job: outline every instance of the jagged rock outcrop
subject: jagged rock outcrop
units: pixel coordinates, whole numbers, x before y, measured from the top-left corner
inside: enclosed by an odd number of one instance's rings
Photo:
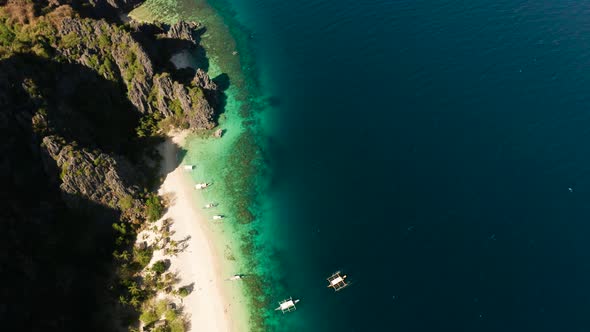
[[[175,116],[193,129],[212,129],[215,125],[215,107],[218,103],[218,87],[203,70],[198,69],[190,86],[174,81],[165,73],[154,76],[155,71],[152,61],[141,45],[133,38],[132,34],[103,21],[74,18],[65,18],[57,29],[61,40],[58,50],[63,56],[73,62],[79,63],[96,70],[107,79],[116,80],[120,75],[127,88],[127,97],[140,113],[161,113],[164,118]],[[195,37],[200,25],[195,23],[180,22],[171,26],[167,33],[168,37],[186,40],[196,43]]]
[[[182,40],[186,40],[192,42],[195,46],[197,43],[197,36],[204,28],[200,23],[181,21],[174,24],[170,26],[166,34],[167,39],[168,38]]]
[[[52,170],[56,165],[60,172],[60,185],[66,204],[72,208],[83,208],[82,202],[89,200],[119,210],[124,213],[130,218],[139,218],[142,210],[142,202],[136,198],[138,194],[138,188],[131,183],[138,173],[131,164],[121,157],[115,157],[96,151],[91,152],[85,149],[79,149],[73,144],[68,144],[60,136],[45,136],[42,141],[42,147],[46,155],[44,159],[44,165],[48,174],[53,174]]]
[[[218,87],[217,85],[210,77],[206,72],[199,68],[196,72],[195,76],[192,81],[192,82],[195,86],[199,86],[205,90],[216,92],[218,91]]]
[[[34,3],[37,10],[26,12],[29,17],[6,24],[6,17],[0,17],[0,26],[5,42],[0,44],[0,150],[0,178],[3,188],[0,198],[0,231],[4,236],[0,249],[4,254],[0,266],[6,267],[2,278],[11,286],[0,289],[0,295],[9,306],[0,307],[4,330],[35,331],[81,331],[85,330],[114,331],[132,324],[126,320],[123,325],[118,317],[127,315],[133,308],[123,308],[125,315],[112,311],[122,306],[121,298],[128,296],[125,281],[135,277],[110,269],[128,265],[126,255],[136,230],[144,220],[156,220],[162,208],[153,190],[156,164],[142,162],[153,158],[152,139],[139,138],[138,127],[148,120],[161,120],[160,114],[194,128],[211,128],[214,124],[214,110],[205,93],[212,86],[203,72],[199,81],[182,85],[186,78],[162,78],[155,87],[154,77],[163,77],[167,68],[158,57],[150,57],[151,48],[143,42],[156,40],[155,36],[164,32],[162,28],[143,41],[141,32],[127,25],[118,25],[117,15],[96,21],[100,7],[109,8],[130,6],[135,0],[51,0],[54,5],[73,4],[78,6],[45,7],[48,1],[13,1],[29,8]],[[22,11],[12,10],[7,15],[19,16]],[[183,41],[175,44],[182,48],[192,42]],[[184,36],[184,26],[174,33]],[[54,299],[61,299],[57,307]]]
[[[203,89],[199,86],[185,86],[177,82],[173,81],[169,75],[165,74],[154,77],[154,89],[155,101],[154,103],[157,109],[167,117],[177,116],[184,122],[188,123],[190,128],[199,129],[210,129],[214,127],[214,109],[204,97]]]
[[[57,51],[72,61],[82,64],[96,70],[108,79],[115,79],[117,72],[127,85],[129,99],[142,114],[148,112],[147,99],[151,86],[151,82],[154,72],[152,62],[140,44],[127,32],[111,24],[101,21],[87,19],[65,18],[58,27],[58,34],[63,39]],[[118,67],[114,68],[113,63]]]

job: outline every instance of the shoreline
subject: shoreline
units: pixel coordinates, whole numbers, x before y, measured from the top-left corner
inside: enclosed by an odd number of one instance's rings
[[[210,215],[213,211],[199,209],[205,204],[211,202],[220,203],[219,212],[227,216],[223,223],[214,227],[211,220],[206,220],[206,229],[218,254],[218,262],[229,274],[244,273],[250,276],[242,281],[225,283],[223,289],[241,302],[239,311],[241,316],[246,311],[247,325],[243,324],[240,331],[269,331],[268,318],[275,313],[270,303],[271,289],[267,286],[269,282],[271,254],[261,247],[260,227],[261,223],[259,204],[256,200],[261,185],[260,172],[261,154],[257,139],[258,129],[257,124],[260,107],[255,79],[247,75],[253,69],[246,65],[251,59],[250,55],[239,47],[239,41],[232,33],[231,27],[220,13],[224,9],[213,8],[207,0],[190,1],[180,0],[148,0],[128,15],[137,22],[150,22],[157,21],[172,24],[180,20],[199,22],[205,25],[206,31],[200,38],[200,46],[205,50],[205,69],[212,78],[229,77],[230,83],[224,93],[227,99],[219,121],[219,128],[224,129],[223,139],[209,140],[195,135],[188,137],[184,149],[183,162],[199,165],[187,176],[194,184],[205,181],[214,183],[211,189],[194,192],[192,199],[200,213]],[[247,42],[248,35],[241,35],[241,43]]]
[[[171,264],[170,269],[178,273],[180,286],[192,286],[192,292],[182,300],[183,310],[190,322],[190,327],[187,331],[249,331],[248,310],[240,287],[236,287],[240,282],[229,282],[225,280],[234,273],[235,267],[225,261],[223,254],[218,249],[219,245],[228,241],[224,236],[210,227],[211,223],[196,204],[199,200],[199,196],[195,191],[193,182],[188,173],[179,162],[177,157],[179,149],[184,143],[189,133],[185,131],[172,134],[159,146],[162,157],[162,171],[165,175],[165,179],[159,190],[159,194],[170,202],[167,210],[161,220],[171,219],[172,240],[179,241],[185,240],[188,247],[176,256],[170,258]]]

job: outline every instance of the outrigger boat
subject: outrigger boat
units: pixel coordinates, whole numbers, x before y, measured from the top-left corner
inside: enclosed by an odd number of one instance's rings
[[[196,167],[193,165],[185,165],[183,166],[184,170],[189,171],[194,169]]]
[[[233,276],[228,279],[230,281],[235,281],[240,280],[245,276],[238,274],[237,274]]]
[[[204,189],[210,186],[210,183],[205,183],[205,182],[203,183],[199,183],[195,185],[195,188],[199,190],[202,189]]]
[[[213,220],[220,220],[226,218],[222,215],[215,215],[211,218],[213,218]]]
[[[295,304],[299,302],[300,301],[299,299],[293,300],[291,296],[289,299],[286,299],[280,302],[279,303],[279,307],[275,308],[276,311],[281,310],[283,314],[289,312],[297,310]]]
[[[344,280],[348,277],[345,275],[341,275],[341,271],[336,271],[338,272],[333,273],[327,280],[329,283],[327,287],[332,288],[336,291],[338,291],[348,286],[350,284]]]
[[[205,209],[214,208],[212,207],[216,207],[220,204],[216,203],[208,203],[210,204],[206,204],[204,207]]]

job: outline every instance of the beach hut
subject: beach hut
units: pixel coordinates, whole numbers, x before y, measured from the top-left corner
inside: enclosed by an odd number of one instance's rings
[[[193,170],[196,167],[193,165],[185,165],[183,166],[184,170],[189,171]]]
[[[345,280],[347,276],[345,275],[341,275],[341,271],[337,271],[327,278],[328,283],[329,283],[327,287],[332,288],[336,291],[338,291],[348,286],[350,284],[345,281]]]
[[[290,298],[284,300],[280,302],[279,303],[279,307],[275,308],[276,311],[281,310],[283,314],[288,312],[295,311],[296,309],[296,305],[294,305],[300,301],[299,299],[293,300],[291,296]]]

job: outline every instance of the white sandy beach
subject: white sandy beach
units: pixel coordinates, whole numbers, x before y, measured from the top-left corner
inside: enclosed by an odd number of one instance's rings
[[[240,296],[232,293],[228,288],[227,282],[228,275],[223,275],[222,266],[223,254],[216,252],[216,247],[212,242],[216,238],[208,227],[209,220],[205,219],[201,207],[195,207],[194,199],[195,191],[192,181],[182,166],[177,166],[177,144],[181,145],[187,133],[181,133],[173,136],[160,146],[163,159],[162,166],[164,173],[168,172],[158,194],[171,198],[170,206],[162,219],[168,218],[172,220],[171,230],[173,240],[180,241],[190,236],[186,250],[171,258],[171,270],[177,272],[180,279],[178,286],[193,284],[193,291],[183,299],[184,312],[188,317],[191,323],[190,331],[224,332],[229,331],[248,331],[246,309]]]

